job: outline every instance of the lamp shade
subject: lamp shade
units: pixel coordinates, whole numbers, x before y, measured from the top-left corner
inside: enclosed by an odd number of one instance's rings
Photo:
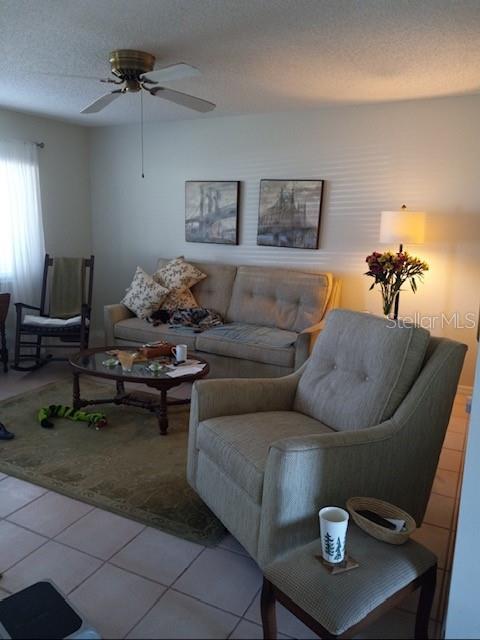
[[[414,212],[403,209],[396,211],[381,211],[380,242],[385,243],[408,244],[421,244],[424,242],[425,224],[425,212]]]

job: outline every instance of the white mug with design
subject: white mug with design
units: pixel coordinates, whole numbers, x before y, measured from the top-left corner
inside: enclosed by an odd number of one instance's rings
[[[349,513],[345,510],[334,506],[328,506],[323,508],[319,512],[319,516],[322,552],[323,559],[332,564],[340,563],[344,561],[347,529],[349,517]]]
[[[172,353],[174,356],[177,363],[181,363],[186,361],[187,359],[187,345],[183,344],[178,344],[180,345],[177,345],[171,349]]]

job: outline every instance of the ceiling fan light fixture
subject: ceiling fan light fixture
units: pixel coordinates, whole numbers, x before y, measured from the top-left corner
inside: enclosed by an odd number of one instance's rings
[[[134,79],[129,79],[125,80],[125,91],[129,93],[133,92],[137,92],[141,90],[141,85],[139,81]]]
[[[153,70],[156,60],[155,56],[147,52],[127,49],[113,50],[109,55],[109,59],[112,73],[119,78],[126,79],[138,80],[139,76]]]

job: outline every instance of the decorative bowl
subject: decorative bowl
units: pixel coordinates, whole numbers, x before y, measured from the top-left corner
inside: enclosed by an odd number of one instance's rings
[[[346,501],[346,506],[354,522],[367,533],[375,538],[388,543],[397,545],[405,543],[416,528],[416,523],[412,516],[398,507],[389,503],[375,498],[365,497],[351,497]],[[405,527],[400,531],[394,531],[380,525],[372,521],[357,512],[361,510],[368,510],[373,512],[386,519],[390,518],[405,521]]]

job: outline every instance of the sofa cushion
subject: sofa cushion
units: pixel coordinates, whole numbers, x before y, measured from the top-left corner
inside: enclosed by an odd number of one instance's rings
[[[294,408],[321,421],[336,430],[354,430],[374,426],[391,417],[413,384],[422,366],[430,339],[428,331],[419,327],[392,326],[391,320],[367,314],[343,310],[334,310],[329,313],[325,329],[321,332],[298,385]]]
[[[295,351],[295,342],[298,336],[295,332],[287,331],[269,327],[238,323],[230,323],[207,330],[197,336],[196,346],[198,351],[242,359],[288,367],[294,367]]]
[[[287,438],[330,432],[333,431],[313,418],[293,411],[273,411],[212,418],[199,423],[197,433],[197,448],[201,450],[256,502],[261,503],[263,488],[263,479],[269,448],[276,441]]]
[[[230,302],[233,283],[235,278],[237,267],[233,265],[197,262],[189,260],[188,261],[208,277],[192,286],[192,291],[199,306],[206,308],[213,309],[225,317]],[[160,258],[158,261],[158,269],[170,262],[166,259]]]
[[[120,302],[140,318],[145,318],[151,315],[153,311],[158,309],[169,293],[169,289],[159,284],[138,265],[132,282],[126,291],[125,296]]]
[[[195,266],[189,263],[182,257],[177,257],[156,270],[152,277],[156,281],[163,286],[171,290],[189,288],[198,282],[208,277]]]
[[[186,344],[189,350],[195,350],[195,341],[196,335],[191,328],[183,327],[170,329],[169,325],[163,324],[154,326],[146,321],[139,318],[130,318],[117,322],[114,327],[114,337],[117,339],[133,342],[143,343],[164,340],[176,344]]]
[[[308,273],[293,270],[262,267],[247,267],[243,266],[238,268],[232,292],[232,297],[228,310],[227,319],[230,321],[275,327],[286,330],[300,332],[322,320],[331,286],[331,275]]]
[[[174,311],[181,309],[187,309],[196,308],[199,306],[195,298],[189,288],[172,289],[163,302],[160,308],[163,310]]]

